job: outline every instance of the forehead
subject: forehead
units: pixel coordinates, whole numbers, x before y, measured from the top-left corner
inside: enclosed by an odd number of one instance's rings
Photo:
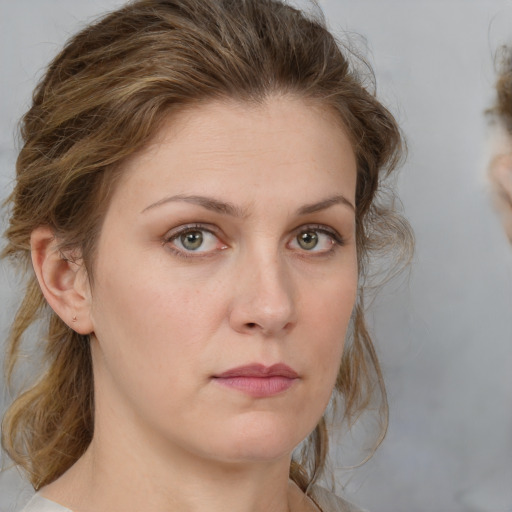
[[[354,200],[356,175],[356,167],[354,151],[339,118],[331,111],[315,103],[291,96],[273,96],[258,104],[229,100],[210,101],[192,106],[170,115],[147,146],[124,164],[121,183],[131,181],[133,190],[141,192],[143,188],[153,188],[155,194],[168,187],[175,193],[190,193],[190,186],[196,193],[240,191],[243,186],[254,193],[264,188],[268,195],[302,187],[310,191],[343,187],[345,195]]]

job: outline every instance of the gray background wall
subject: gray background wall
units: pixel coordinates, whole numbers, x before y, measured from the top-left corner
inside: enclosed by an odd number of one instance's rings
[[[491,142],[483,111],[492,102],[494,77],[493,59],[497,46],[512,40],[512,1],[502,0],[320,0],[331,27],[357,33],[367,40],[367,55],[376,68],[379,96],[398,117],[408,140],[409,156],[398,183],[406,212],[416,232],[417,250],[410,278],[400,286],[392,284],[381,293],[370,314],[389,389],[391,421],[387,439],[372,460],[356,471],[334,469],[339,481],[356,502],[375,512],[511,512],[512,502],[512,253],[488,200],[485,172]],[[15,123],[27,106],[35,78],[66,39],[89,18],[123,3],[109,0],[0,0],[0,196],[4,197],[10,188],[15,158]],[[29,494],[13,470],[0,474],[0,510],[13,511]],[[14,311],[14,289],[16,280],[5,266],[0,268],[0,329],[3,334]]]

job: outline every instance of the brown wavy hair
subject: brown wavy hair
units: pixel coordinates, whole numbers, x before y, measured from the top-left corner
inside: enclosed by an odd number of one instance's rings
[[[497,54],[497,66],[498,78],[496,84],[496,100],[494,106],[486,112],[491,114],[502,122],[509,134],[512,134],[512,48],[504,46],[500,48]]]
[[[340,45],[327,29],[319,11],[309,15],[278,0],[138,0],[102,18],[75,35],[51,63],[34,92],[32,105],[21,121],[22,148],[17,159],[15,188],[8,200],[10,218],[3,255],[19,263],[26,278],[26,291],[9,334],[5,372],[10,383],[20,359],[22,340],[36,336],[30,326],[35,323],[40,327],[38,340],[43,349],[42,371],[11,405],[2,422],[2,446],[14,462],[25,470],[35,490],[57,479],[86,451],[94,432],[93,372],[88,338],[71,330],[46,304],[30,265],[30,234],[37,226],[49,226],[65,248],[79,251],[91,279],[96,240],[123,162],[146,145],[172,111],[212,99],[232,98],[245,102],[260,102],[279,92],[318,102],[335,113],[348,132],[357,158],[356,229],[360,282],[359,296],[353,315],[352,331],[343,354],[335,390],[342,402],[344,418],[350,423],[378,395],[384,433],[387,423],[387,402],[381,371],[364,318],[363,292],[367,283],[369,254],[409,245],[410,235],[406,222],[379,199],[383,181],[399,162],[403,147],[401,133],[392,115],[374,97],[372,72]],[[292,462],[289,475],[303,490],[316,479],[324,466],[327,449],[327,432],[323,418],[298,456]]]

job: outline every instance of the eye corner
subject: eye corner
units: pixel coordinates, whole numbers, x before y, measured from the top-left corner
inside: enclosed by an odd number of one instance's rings
[[[212,257],[218,253],[227,249],[229,246],[216,231],[214,227],[207,225],[194,223],[179,226],[168,231],[162,239],[162,244],[176,256],[187,259],[196,259]]]
[[[292,237],[289,243],[290,247],[303,255],[318,257],[325,256],[334,252],[337,248],[345,245],[345,238],[335,229],[325,225],[313,224],[301,226],[294,230]]]

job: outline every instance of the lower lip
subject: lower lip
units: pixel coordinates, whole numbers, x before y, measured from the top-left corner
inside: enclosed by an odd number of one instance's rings
[[[215,378],[215,381],[224,386],[243,392],[248,395],[257,398],[270,397],[282,393],[290,388],[294,384],[297,379],[280,376],[258,377],[229,377],[223,378],[221,377]]]

